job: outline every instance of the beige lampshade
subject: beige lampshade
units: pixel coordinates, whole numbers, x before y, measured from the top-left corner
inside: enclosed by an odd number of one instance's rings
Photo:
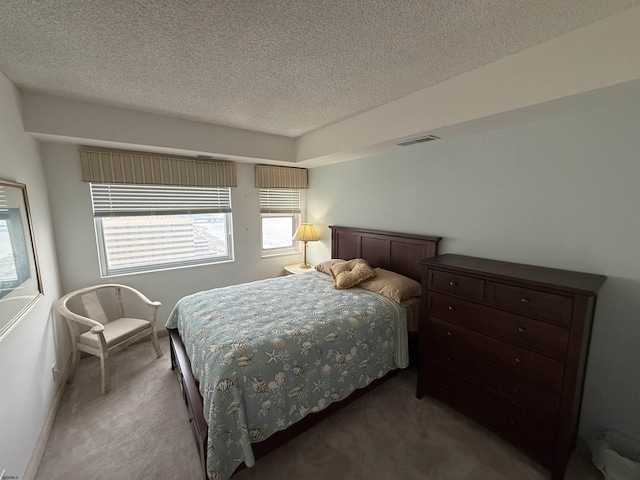
[[[320,240],[314,228],[313,224],[309,223],[301,223],[294,235],[293,240],[302,241],[315,241]]]

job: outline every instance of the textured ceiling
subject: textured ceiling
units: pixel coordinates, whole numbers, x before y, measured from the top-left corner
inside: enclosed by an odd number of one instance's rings
[[[294,137],[386,103],[639,4],[640,0],[231,0],[219,1],[190,0],[1,0],[0,5],[0,69],[18,88],[146,111]]]

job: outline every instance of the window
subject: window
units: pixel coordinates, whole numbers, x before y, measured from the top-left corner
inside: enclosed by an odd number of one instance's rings
[[[0,299],[9,296],[26,298],[40,293],[39,277],[35,283],[27,284],[30,279],[38,277],[36,270],[36,264],[26,195],[26,185],[0,180]],[[0,307],[0,331],[3,324],[2,320],[4,313]]]
[[[16,252],[14,252],[14,243],[11,238],[11,233],[13,229],[13,223],[9,218],[7,209],[3,212],[0,208],[0,299],[20,284],[16,264]]]
[[[293,236],[301,220],[301,191],[297,189],[259,189],[261,220],[261,257],[299,253],[300,251],[299,242],[293,241]]]
[[[91,189],[96,233],[102,276],[108,276],[221,262],[233,260],[233,244],[232,240],[230,188],[182,187],[166,186],[95,184],[91,183]]]

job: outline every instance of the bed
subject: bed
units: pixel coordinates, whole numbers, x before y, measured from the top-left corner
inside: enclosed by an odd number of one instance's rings
[[[255,461],[383,382],[395,369],[405,367],[408,362],[406,319],[407,309],[417,318],[423,306],[418,302],[408,309],[387,297],[361,288],[335,289],[331,275],[315,272],[271,279],[196,293],[180,300],[172,312],[167,323],[170,339],[172,368],[176,373],[187,404],[189,419],[208,478],[227,479],[240,464],[252,466]],[[364,259],[372,267],[398,273],[420,282],[420,259],[436,255],[440,238],[337,226],[331,226],[331,258]],[[222,330],[211,326],[225,324]],[[250,305],[258,304],[257,313]]]

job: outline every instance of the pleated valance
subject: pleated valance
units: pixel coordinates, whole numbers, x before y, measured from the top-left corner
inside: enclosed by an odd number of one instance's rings
[[[308,189],[308,173],[307,169],[301,168],[284,167],[265,165],[255,165],[255,187],[267,189]]]
[[[201,160],[197,159],[141,152],[132,152],[102,149],[79,148],[83,181],[92,183],[113,184],[161,185],[200,187],[237,187],[236,165],[230,162]]]

